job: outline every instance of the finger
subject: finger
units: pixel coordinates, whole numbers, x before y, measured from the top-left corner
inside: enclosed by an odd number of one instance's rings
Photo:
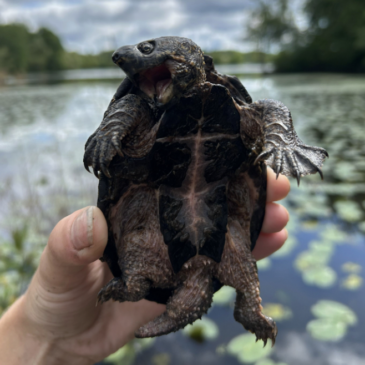
[[[88,207],[75,212],[61,220],[52,231],[47,245],[42,255],[39,267],[39,274],[47,281],[51,281],[56,286],[64,287],[71,283],[76,283],[76,279],[80,278],[76,274],[81,272],[87,265],[97,260],[102,255],[106,245],[108,236],[107,224],[103,214],[97,207]]]
[[[261,233],[256,243],[256,245],[253,251],[253,255],[257,261],[258,260],[262,259],[270,255],[282,247],[288,237],[288,233],[286,229],[284,229],[279,232],[269,234]]]
[[[283,175],[279,175],[278,179],[276,179],[276,175],[272,169],[268,167],[267,172],[267,202],[271,202],[280,200],[286,197],[288,194],[290,190],[290,183],[287,177]]]
[[[287,224],[289,220],[289,214],[286,208],[279,204],[273,203],[267,203],[266,206],[265,216],[262,228],[262,232],[267,233],[273,233],[281,231]]]

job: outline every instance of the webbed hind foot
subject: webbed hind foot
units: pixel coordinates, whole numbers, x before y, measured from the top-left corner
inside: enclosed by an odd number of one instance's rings
[[[276,337],[278,332],[276,324],[273,319],[262,314],[261,311],[253,311],[252,308],[247,306],[248,304],[244,298],[244,294],[240,293],[237,293],[236,305],[234,312],[234,317],[236,321],[242,324],[245,329],[255,334],[257,340],[263,340],[265,347],[268,339],[271,339],[272,343],[272,346],[274,346]]]

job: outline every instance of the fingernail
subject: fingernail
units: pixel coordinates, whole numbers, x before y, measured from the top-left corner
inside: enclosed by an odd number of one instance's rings
[[[86,209],[82,212],[80,214],[73,223],[71,229],[71,235],[70,239],[72,244],[76,250],[81,250],[91,246],[93,242],[93,217],[94,207],[92,206]]]

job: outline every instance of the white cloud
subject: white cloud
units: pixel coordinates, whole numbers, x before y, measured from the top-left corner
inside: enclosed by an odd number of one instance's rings
[[[191,38],[204,49],[208,50],[217,49],[227,49],[246,50],[253,47],[249,42],[242,41],[245,26],[250,10],[258,3],[253,0],[181,0],[78,0],[74,1],[66,0],[35,1],[29,0],[0,0],[0,23],[21,22],[27,24],[31,30],[35,30],[42,26],[48,27],[58,35],[67,49],[85,53],[96,53],[101,51],[114,49],[125,44],[134,44],[146,39],[167,35],[185,36]]]

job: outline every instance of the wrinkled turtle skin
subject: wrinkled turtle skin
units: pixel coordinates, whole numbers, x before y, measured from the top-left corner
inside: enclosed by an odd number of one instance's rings
[[[111,299],[119,301],[138,301],[144,298],[167,304],[165,313],[138,329],[136,337],[153,337],[176,331],[200,318],[211,307],[213,293],[223,285],[229,285],[237,290],[234,314],[235,319],[265,342],[270,338],[274,344],[277,331],[275,322],[261,313],[261,302],[256,263],[251,253],[260,232],[265,212],[266,192],[266,165],[271,166],[276,173],[296,177],[321,172],[323,161],[328,155],[324,149],[303,144],[294,130],[290,112],[280,101],[260,100],[253,103],[249,94],[237,78],[216,73],[212,58],[203,55],[201,49],[189,39],[177,37],[162,37],[131,46],[120,47],[113,55],[113,61],[123,69],[127,76],[119,87],[106,112],[100,126],[89,138],[85,147],[84,163],[86,168],[91,166],[99,180],[98,207],[102,210],[108,222],[109,238],[103,257],[115,277],[99,292],[98,299],[101,303]]]

